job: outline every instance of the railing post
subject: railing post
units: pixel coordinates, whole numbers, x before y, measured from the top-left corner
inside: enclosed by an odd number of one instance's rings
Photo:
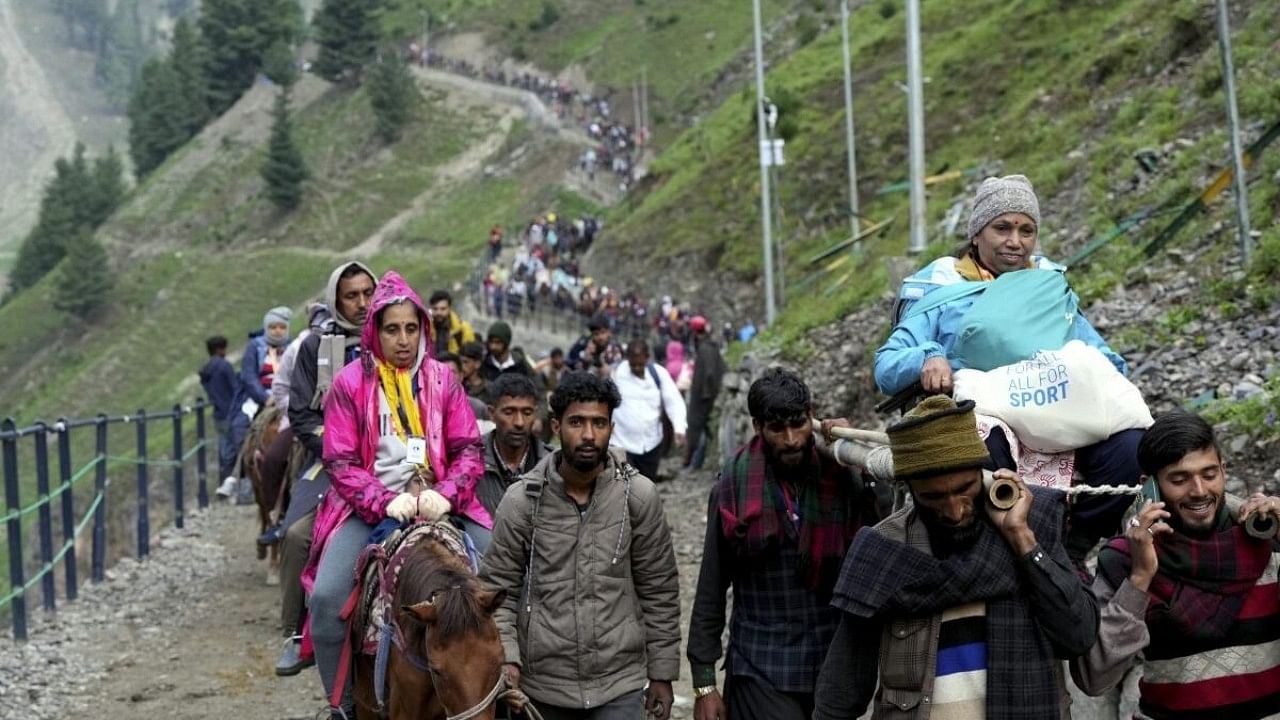
[[[139,409],[136,421],[137,483],[138,496],[137,501],[137,555],[140,560],[149,555],[149,545],[148,486],[146,409]]]
[[[203,510],[208,507],[207,480],[207,457],[206,452],[207,448],[206,437],[205,412],[206,405],[204,398],[199,398],[195,406],[197,439],[199,446],[197,453],[197,493],[198,507]]]
[[[175,504],[175,527],[180,529],[184,528],[184,474],[182,424],[182,418],[183,410],[181,404],[175,404],[173,410],[173,459],[175,463],[173,473]]]
[[[64,558],[65,588],[68,601],[75,601],[78,597],[77,560],[75,542],[74,493],[69,483],[72,475],[69,435],[70,430],[66,417],[60,419],[56,427],[58,434],[59,477],[62,484],[66,486],[62,492],[61,504],[62,538],[68,549]]]
[[[53,558],[52,525],[47,437],[47,425],[42,421],[37,421],[34,439],[37,492],[41,504],[38,511],[38,538],[40,547],[42,598],[43,609],[48,612],[56,611],[56,588],[54,574],[45,570],[50,568]]]
[[[97,503],[94,513],[91,560],[91,582],[100,583],[104,578],[106,546],[106,503],[108,431],[108,417],[104,414],[99,414],[95,425],[96,433],[95,453],[98,459],[98,463],[95,475],[95,499]]]
[[[15,640],[25,642],[27,638],[27,627],[25,593],[21,590],[25,582],[23,568],[22,537],[21,518],[16,514],[20,509],[20,503],[16,443],[16,424],[12,418],[6,418],[0,425],[0,432],[7,433],[0,445],[2,449],[6,504],[8,511],[15,514],[7,522],[6,526],[9,554],[10,590],[17,593],[12,600],[12,622]]]

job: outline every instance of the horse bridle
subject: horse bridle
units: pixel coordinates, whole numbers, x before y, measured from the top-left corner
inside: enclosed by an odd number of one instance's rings
[[[523,692],[509,684],[505,672],[500,671],[498,680],[485,698],[467,710],[457,714],[451,714],[448,708],[444,707],[446,714],[446,720],[470,720],[478,716],[498,700],[518,700],[523,706],[523,713],[531,720],[544,720]],[[428,666],[428,671],[434,687],[438,690],[439,685],[435,671]],[[445,705],[441,700],[442,707]]]

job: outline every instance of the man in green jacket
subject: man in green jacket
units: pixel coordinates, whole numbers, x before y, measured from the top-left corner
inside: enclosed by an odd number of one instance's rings
[[[492,539],[481,566],[480,580],[489,587],[506,590],[509,599],[495,614],[505,649],[509,680],[524,691],[546,720],[643,720],[646,710],[659,720],[669,718],[679,664],[680,618],[677,561],[656,486],[608,450],[613,414],[621,399],[612,381],[583,371],[566,374],[550,400],[553,432],[559,435],[561,447],[508,489],[497,509]]]

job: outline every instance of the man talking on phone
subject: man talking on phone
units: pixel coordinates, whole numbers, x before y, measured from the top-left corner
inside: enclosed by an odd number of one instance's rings
[[[1274,535],[1262,539],[1249,534],[1244,523],[1252,519],[1254,527],[1280,527],[1280,498],[1254,495],[1243,501],[1226,493],[1226,473],[1212,427],[1198,415],[1180,411],[1161,416],[1146,432],[1138,448],[1139,462],[1148,479],[1148,498],[1122,534],[1101,550],[1093,589],[1103,606],[1096,645],[1072,664],[1072,674],[1083,691],[1099,696],[1119,683],[1140,653],[1144,658],[1138,717],[1154,719],[1204,717],[1252,720],[1280,714],[1280,595],[1277,591],[1278,545]]]

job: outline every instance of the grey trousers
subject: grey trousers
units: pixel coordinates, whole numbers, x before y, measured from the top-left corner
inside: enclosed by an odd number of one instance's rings
[[[354,586],[354,568],[359,555],[367,543],[373,528],[354,515],[344,522],[327,542],[318,567],[314,588],[310,599],[311,631],[317,665],[327,697],[331,696],[336,679],[341,652],[346,639],[346,623],[338,617]],[[353,707],[350,677],[348,677],[341,708],[348,711]]]
[[[280,571],[282,602],[281,609],[281,625],[284,636],[289,637],[301,631],[303,614],[305,610],[305,597],[300,578],[310,552],[315,515],[313,511],[295,522],[287,529],[280,545]]]
[[[465,531],[472,541],[478,553],[483,557],[491,541],[492,534],[490,530],[466,517],[457,516],[462,523]]]
[[[590,709],[562,708],[535,702],[535,705],[545,720],[644,720],[643,690],[637,690],[621,696],[606,704]]]

